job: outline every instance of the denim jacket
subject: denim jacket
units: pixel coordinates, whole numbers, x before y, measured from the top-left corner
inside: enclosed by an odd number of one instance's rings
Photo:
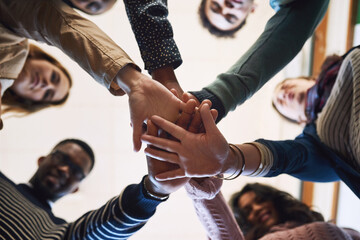
[[[277,141],[273,141],[262,139],[258,139],[257,142],[263,144],[272,151],[274,158],[274,163],[270,171],[265,177],[272,177],[280,174],[285,173],[302,180],[318,182],[328,182],[342,180],[360,199],[360,173],[355,170],[352,166],[347,163],[331,149],[321,142],[317,134],[315,124],[311,123],[306,126],[301,134],[293,140]]]

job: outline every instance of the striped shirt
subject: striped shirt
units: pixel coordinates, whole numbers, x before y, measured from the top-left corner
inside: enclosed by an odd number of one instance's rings
[[[4,175],[0,171],[0,240],[24,239],[48,240],[61,239],[127,239],[140,229],[155,212],[156,206],[162,202],[144,196],[143,184],[134,184],[130,185],[118,196],[111,199],[103,206],[99,209],[93,211],[89,211],[74,222],[68,223],[52,214],[50,206],[46,203],[40,201],[33,192],[31,188],[23,184],[16,185]]]

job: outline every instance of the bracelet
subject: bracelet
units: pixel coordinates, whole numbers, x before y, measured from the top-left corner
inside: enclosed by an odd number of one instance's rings
[[[240,148],[233,144],[229,144],[229,148],[233,151],[236,152],[236,150],[240,153],[242,160],[242,165],[240,169],[240,159],[239,154],[236,154],[237,158],[237,164],[236,171],[229,176],[227,177],[223,177],[222,175],[218,175],[214,176],[216,178],[226,180],[233,180],[240,176],[243,171],[244,171],[245,167],[245,157],[242,150]],[[239,169],[239,173],[238,171]]]
[[[146,177],[147,177],[149,176],[145,176],[143,182],[143,187],[145,191],[144,194],[145,195],[149,196],[149,197],[159,201],[164,201],[168,199],[169,197],[169,195],[163,196],[158,196],[150,192],[147,188],[145,182]]]

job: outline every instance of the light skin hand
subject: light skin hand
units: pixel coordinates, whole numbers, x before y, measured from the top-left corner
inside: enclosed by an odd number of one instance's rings
[[[160,197],[168,195],[174,192],[180,188],[188,182],[190,178],[181,178],[173,180],[165,181],[157,181],[154,176],[160,173],[174,170],[179,168],[177,165],[170,163],[157,160],[148,156],[147,155],[148,176],[145,180],[145,184],[148,191],[153,194]],[[153,136],[158,136],[158,129],[149,119],[147,125],[147,134]],[[185,121],[184,119],[180,121]]]
[[[183,108],[184,103],[171,93],[171,92],[158,82],[151,79],[138,71],[129,64],[120,71],[115,79],[116,83],[126,92],[129,97],[129,105],[131,118],[131,122],[133,129],[133,142],[135,151],[140,151],[141,145],[142,125],[149,117],[155,114],[160,116],[172,122],[176,121],[182,108]]]
[[[209,104],[203,104],[200,109],[200,114],[206,133],[201,133],[195,134],[185,130],[166,120],[157,116],[153,116],[151,119],[153,123],[179,140],[179,142],[158,138],[152,136],[144,135],[142,140],[156,147],[166,150],[167,152],[149,148],[145,149],[145,153],[150,156],[159,160],[178,164],[181,168],[165,173],[159,174],[155,177],[158,181],[163,180],[175,179],[181,177],[207,177],[216,175],[228,171],[224,168],[234,164],[233,162],[227,162],[228,160],[233,161],[233,158],[229,158],[229,146],[225,139],[217,128],[210,110]]]

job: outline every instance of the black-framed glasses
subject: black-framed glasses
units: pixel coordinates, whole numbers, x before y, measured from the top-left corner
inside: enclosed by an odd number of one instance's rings
[[[73,176],[79,181],[80,181],[85,178],[85,175],[82,168],[76,164],[72,161],[70,156],[67,154],[58,150],[56,150],[51,153],[50,154],[53,161],[55,161],[55,163],[61,166],[68,166],[72,175]]]

